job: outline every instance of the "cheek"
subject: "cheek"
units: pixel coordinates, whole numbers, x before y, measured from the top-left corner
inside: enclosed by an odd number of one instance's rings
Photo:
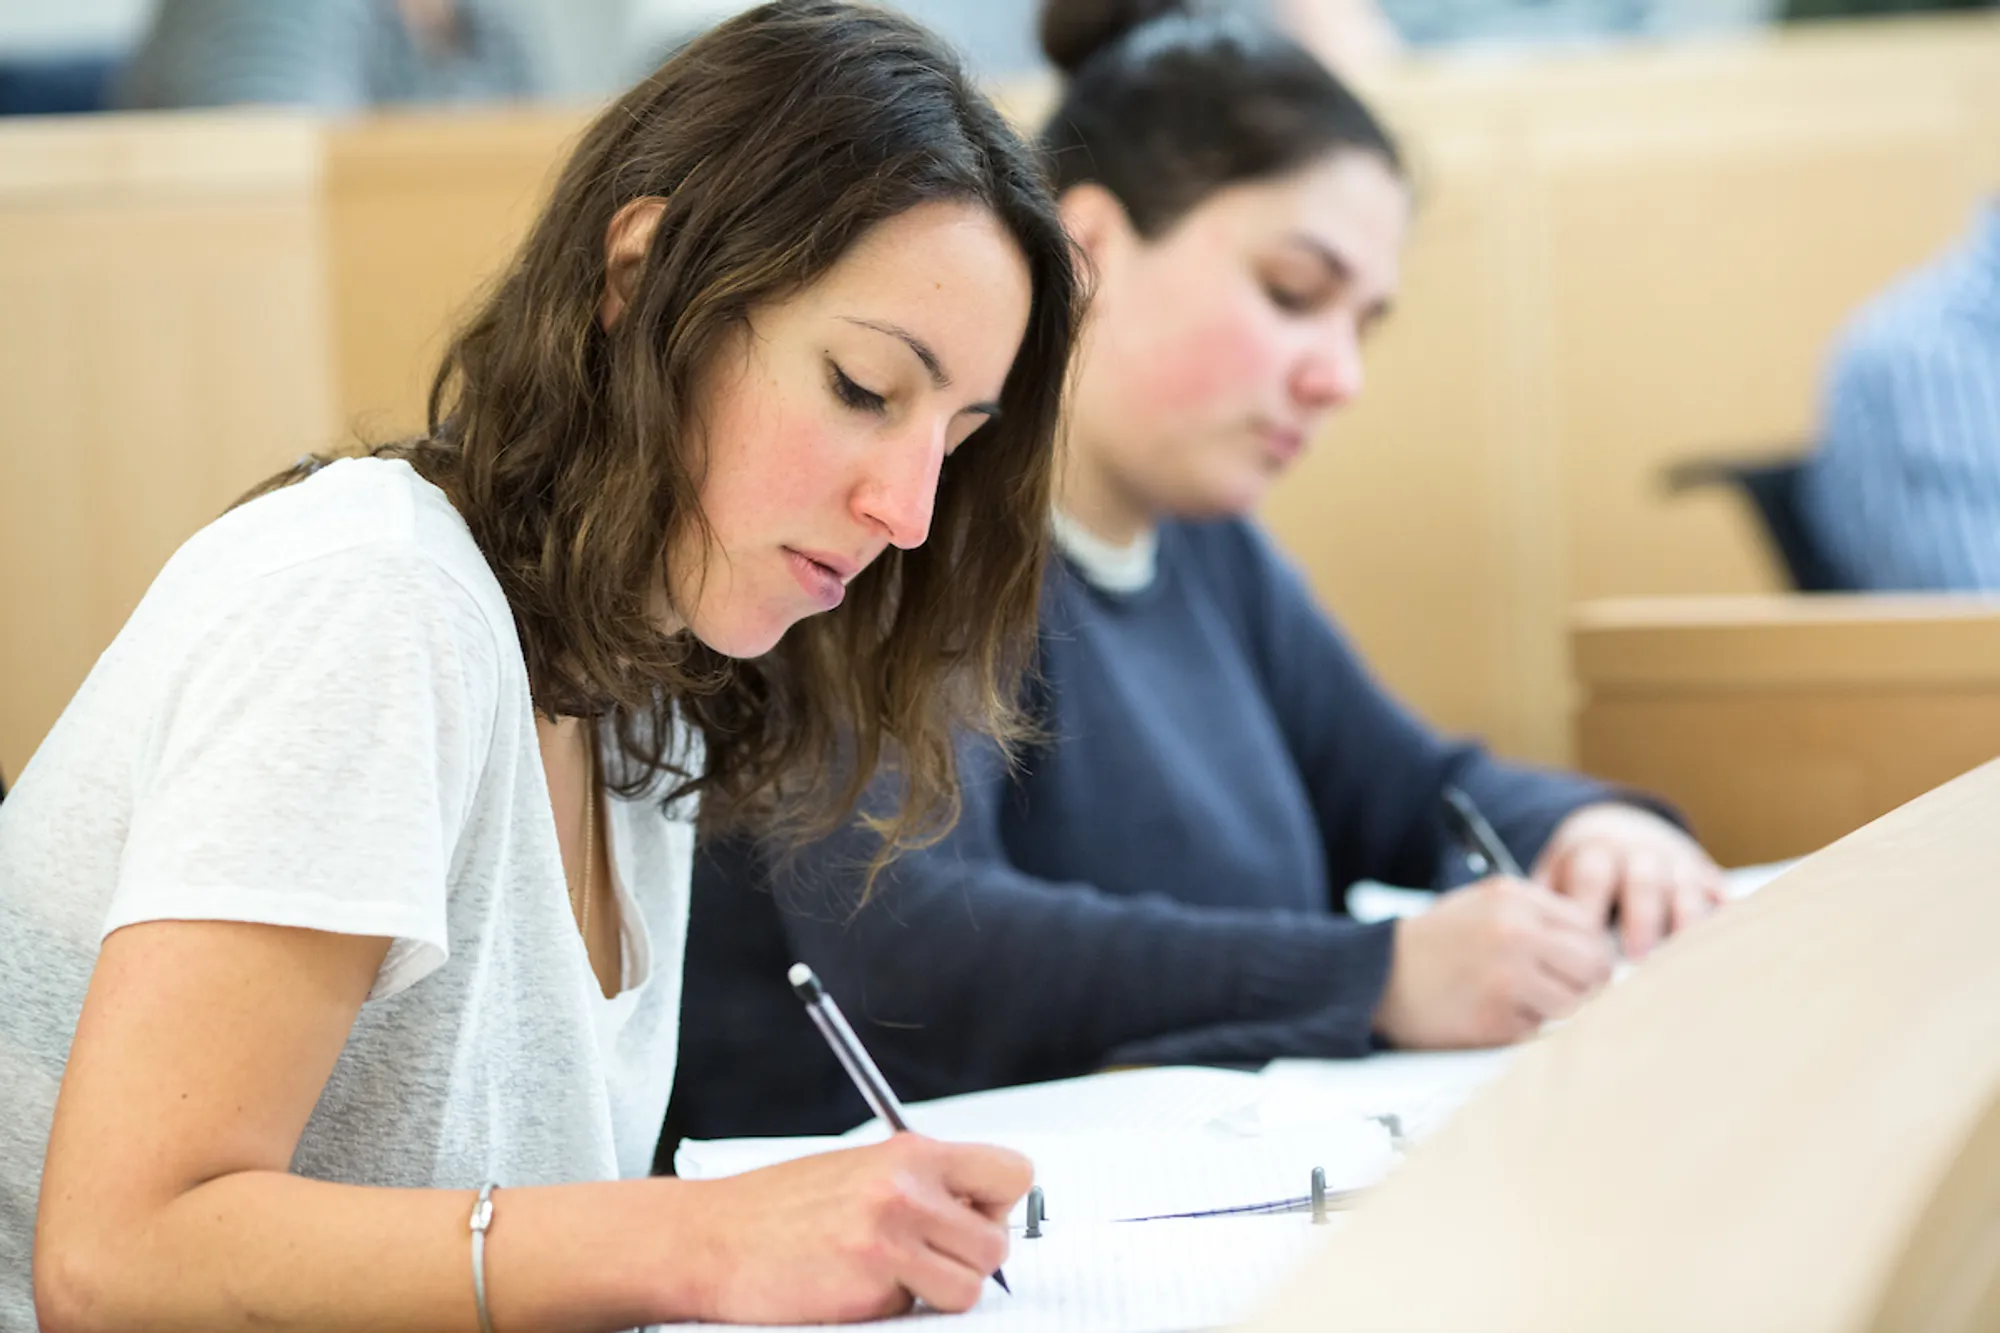
[[[780,411],[753,420],[716,419],[707,472],[700,490],[701,503],[718,543],[726,551],[740,555],[739,549],[803,538],[800,526],[838,498],[831,462],[838,448],[821,422],[806,415]]]
[[[670,563],[675,602],[686,609],[688,627],[707,645],[731,657],[756,657],[769,649],[797,617],[796,593],[779,546],[812,541],[827,530],[827,511],[838,508],[842,495],[837,465],[840,445],[823,419],[766,399],[757,403],[726,403],[710,414],[706,464],[698,495],[710,532],[706,547],[691,529]]]
[[[1155,342],[1148,355],[1136,359],[1131,368],[1133,388],[1143,411],[1149,414],[1214,425],[1233,424],[1231,419],[1250,413],[1272,397],[1271,386],[1281,375],[1282,349],[1273,331],[1251,311],[1212,311],[1197,322],[1186,322]]]

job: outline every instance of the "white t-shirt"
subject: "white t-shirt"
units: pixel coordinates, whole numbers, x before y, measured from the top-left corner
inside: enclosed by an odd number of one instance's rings
[[[521,651],[506,600],[465,525],[441,492],[400,461],[348,460],[228,514],[192,538],[170,561],[0,806],[0,1329],[33,1327],[29,1264],[37,1191],[56,1092],[101,938],[123,925],[161,919],[239,920],[394,939],[296,1150],[293,1171],[324,1180],[412,1187],[506,1186],[644,1175],[649,1169],[673,1077],[693,839],[692,810],[662,811],[659,798],[608,801],[610,852],[624,933],[624,990],[604,999],[570,911]],[[680,752],[698,762],[691,734]]]

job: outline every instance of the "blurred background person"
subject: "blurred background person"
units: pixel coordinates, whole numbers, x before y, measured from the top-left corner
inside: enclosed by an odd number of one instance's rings
[[[975,72],[987,79],[1018,77],[1045,68],[1033,40],[1034,6],[1031,0],[882,0],[889,7],[904,12],[943,36],[962,52]],[[706,27],[750,5],[753,0],[634,0],[633,21],[635,46],[662,51],[692,38]]]
[[[1779,17],[1786,21],[1847,18],[1865,16],[1982,9],[1995,7],[1996,0],[1780,0]]]
[[[529,97],[562,101],[599,101],[643,74],[664,54],[748,5],[743,0],[49,0],[15,0],[0,12],[0,114],[86,111],[107,108],[263,102],[337,107]],[[1276,23],[1344,76],[1364,78],[1406,50],[1476,50],[1677,38],[1761,26],[1777,18],[1894,9],[1977,7],[1992,0],[1210,0],[1210,11],[1234,10]],[[1032,41],[1032,0],[883,0],[932,27],[961,49],[978,75],[1003,81],[1047,74],[1049,67]],[[122,72],[136,54],[141,65],[127,77]],[[256,75],[256,69],[289,70],[291,74]]]
[[[510,15],[474,0],[159,0],[146,34],[116,83],[116,102],[129,109],[285,103],[339,111],[386,104],[526,99],[541,91],[525,42]]]
[[[1966,237],[1949,253],[1901,280],[1862,309],[1838,342],[1825,391],[1821,444],[1802,481],[1805,514],[1829,558],[1854,587],[1869,590],[2000,590],[2000,199],[1981,206]]]

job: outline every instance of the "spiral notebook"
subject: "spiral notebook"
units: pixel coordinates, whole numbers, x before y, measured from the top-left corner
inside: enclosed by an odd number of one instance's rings
[[[1030,1156],[1047,1208],[1039,1237],[1026,1236],[1022,1207],[1010,1219],[1015,1237],[1006,1263],[1012,1294],[989,1284],[978,1307],[951,1322],[981,1329],[1020,1328],[1062,1333],[1169,1333],[1227,1325],[1253,1312],[1262,1297],[1342,1218],[1335,1210],[1321,1226],[1306,1209],[1313,1169],[1323,1169],[1333,1207],[1384,1177],[1398,1157],[1383,1123],[1342,1105],[1276,1121],[1260,1111],[1271,1086],[1255,1075],[1229,1071],[1167,1068],[1117,1073],[910,1105],[909,1120],[921,1132],[944,1138],[1003,1144]],[[693,1179],[726,1176],[814,1153],[879,1141],[886,1131],[872,1121],[841,1137],[684,1142],[676,1156],[677,1173]],[[920,1310],[878,1328],[945,1318]]]
[[[1324,1170],[1328,1191],[1343,1196],[1381,1180],[1397,1159],[1390,1132],[1380,1120],[1346,1109],[1275,1126],[1255,1114],[1265,1086],[1257,1076],[1215,1070],[1166,1068],[1097,1076],[908,1106],[912,1126],[935,1137],[997,1144],[1020,1151],[1034,1162],[1051,1221],[1069,1225],[1131,1222],[1261,1210],[1306,1197],[1314,1167]],[[727,1176],[807,1155],[878,1141],[887,1135],[879,1121],[871,1121],[843,1136],[683,1142],[676,1156],[676,1173],[688,1179]],[[1025,1211],[1018,1205],[1012,1222],[1022,1224]]]

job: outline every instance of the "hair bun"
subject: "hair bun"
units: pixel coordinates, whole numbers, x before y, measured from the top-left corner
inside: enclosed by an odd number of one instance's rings
[[[1193,12],[1194,6],[1189,0],[1043,0],[1039,25],[1040,43],[1049,60],[1066,75],[1075,73],[1092,55],[1116,42],[1127,33],[1156,18]]]

